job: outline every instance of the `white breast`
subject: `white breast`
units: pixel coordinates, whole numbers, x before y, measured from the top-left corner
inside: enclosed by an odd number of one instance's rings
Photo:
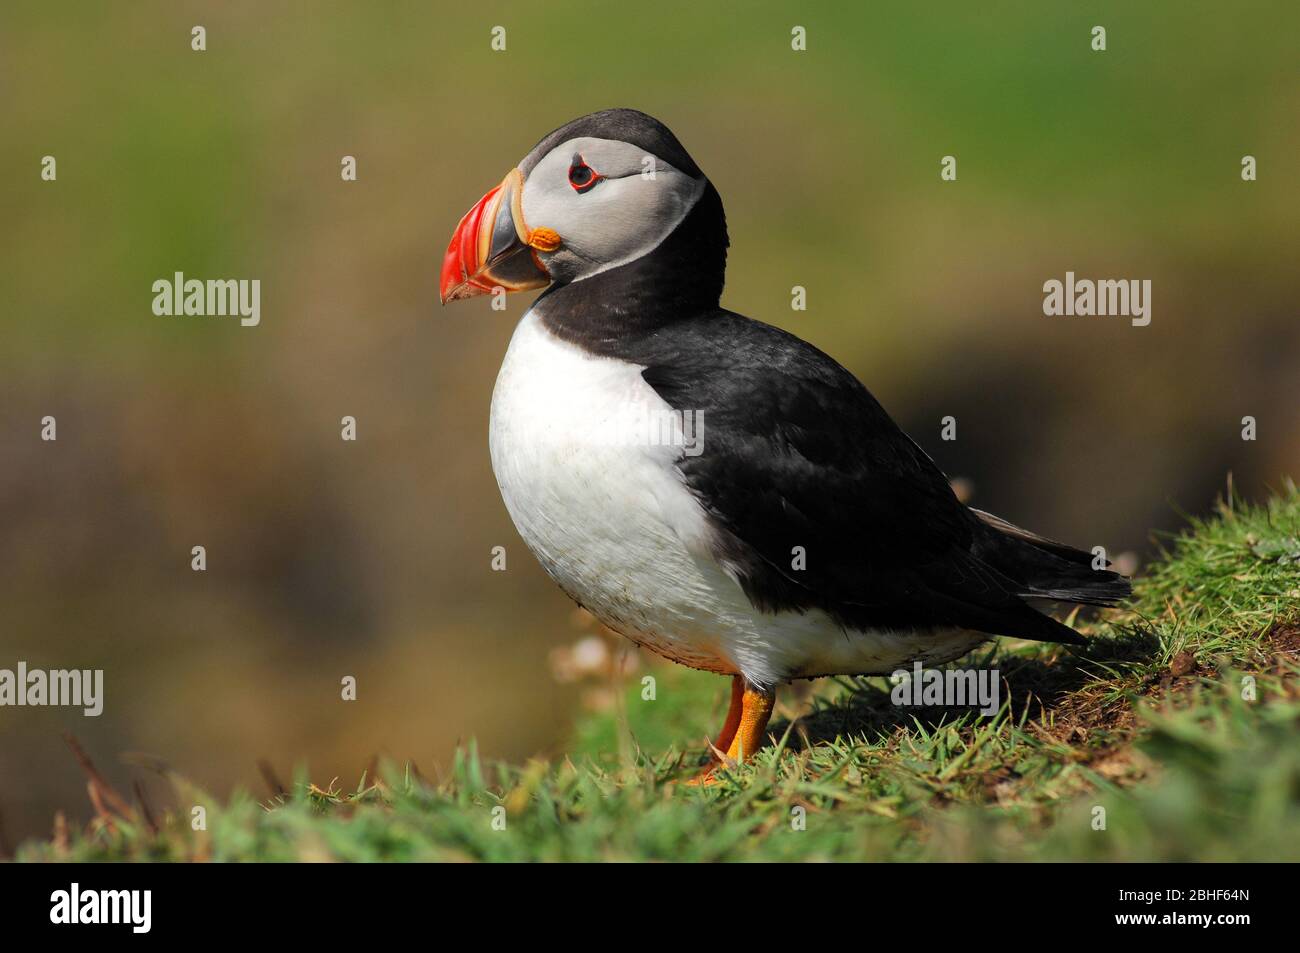
[[[553,336],[531,311],[517,327],[497,380],[491,407],[490,444],[493,468],[508,510],[527,546],[562,589],[616,631],[678,662],[713,671],[741,674],[767,685],[801,675],[890,671],[906,659],[958,654],[971,644],[971,635],[955,633],[919,647],[914,637],[884,633],[845,633],[823,612],[764,614],[754,609],[739,586],[708,554],[709,525],[674,465],[683,456],[683,433],[670,407],[644,382],[639,365],[591,355]],[[708,446],[707,421],[696,435]]]

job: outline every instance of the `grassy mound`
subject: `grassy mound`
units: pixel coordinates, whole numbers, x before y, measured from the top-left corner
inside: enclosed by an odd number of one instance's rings
[[[894,707],[885,679],[823,680],[772,724],[775,745],[704,790],[678,784],[699,765],[704,731],[725,708],[726,680],[671,667],[655,669],[654,700],[644,700],[642,684],[623,685],[620,705],[579,725],[568,757],[557,763],[482,764],[472,745],[459,753],[448,776],[434,784],[403,768],[383,768],[351,791],[316,787],[304,777],[268,804],[242,793],[223,805],[173,776],[178,809],[162,817],[113,793],[85,761],[98,816],[84,832],[57,825],[53,839],[19,848],[24,860],[931,860],[1300,860],[1300,493],[1290,484],[1264,506],[1224,503],[1212,519],[1195,522],[1138,581],[1131,608],[1080,627],[1094,637],[1087,650],[1005,641],[959,664],[997,667],[1002,677],[1001,709],[990,718],[962,710]],[[206,809],[206,830],[193,830],[193,805]]]

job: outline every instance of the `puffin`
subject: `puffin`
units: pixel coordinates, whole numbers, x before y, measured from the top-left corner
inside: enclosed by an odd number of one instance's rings
[[[708,765],[694,781],[710,784],[718,767],[746,761],[763,745],[778,685],[832,675],[887,675],[905,666],[946,664],[997,635],[1082,646],[1084,638],[1043,611],[1061,603],[1110,606],[1130,595],[1129,581],[1088,554],[961,503],[943,472],[849,370],[799,336],[720,307],[729,242],[723,204],[716,189],[667,125],[640,111],[618,107],[581,116],[548,134],[463,216],[454,232],[440,270],[440,301],[541,290],[514,330],[490,399],[489,448],[502,499],[524,543],[559,588],[613,631],[676,663],[731,677],[731,700]]]

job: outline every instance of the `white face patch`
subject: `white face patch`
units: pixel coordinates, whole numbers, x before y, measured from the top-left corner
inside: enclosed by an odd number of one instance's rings
[[[705,179],[695,179],[657,157],[627,142],[581,136],[554,147],[528,174],[522,196],[523,216],[529,228],[549,227],[560,235],[561,245],[555,252],[538,254],[554,277],[569,281],[579,280],[637,259],[656,248],[689,213],[705,189]],[[577,157],[601,178],[581,193],[570,183],[570,169]]]

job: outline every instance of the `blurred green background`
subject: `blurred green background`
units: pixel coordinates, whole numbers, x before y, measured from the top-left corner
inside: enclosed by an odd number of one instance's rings
[[[257,759],[354,781],[374,753],[414,759],[428,773],[471,735],[490,758],[562,749],[584,689],[554,677],[551,652],[583,634],[570,606],[523,549],[499,498],[486,450],[487,407],[496,370],[528,295],[497,314],[484,299],[439,309],[435,286],[442,252],[460,215],[551,129],[590,110],[624,104],[655,114],[675,131],[724,196],[733,242],[724,305],[803,335],[853,370],[950,475],[970,481],[973,504],[1080,546],[1149,553],[1151,533],[1207,508],[1229,470],[1247,495],[1300,470],[1300,383],[1297,8],[1293,3],[893,4],[572,4],[7,3],[0,10],[0,168],[4,221],[0,276],[0,666],[104,668],[107,707],[97,720],[64,710],[0,709],[0,811],[10,840],[48,831],[54,810],[87,816],[83,778],[57,736],[71,729],[115,782],[127,777],[118,752],[152,752],[215,793],[258,784]],[[151,284],[173,274],[262,279],[262,326],[242,329],[231,319],[154,317]],[[1044,317],[1041,284],[1070,270],[1089,278],[1150,278],[1154,320]],[[190,547],[207,546],[208,572],[190,571]],[[359,441],[339,440],[342,415],[358,418]],[[358,182],[340,181],[341,156],[357,156]],[[358,701],[338,699],[343,675],[359,678]],[[58,418],[58,442],[38,439],[42,416]],[[1258,157],[1259,182],[1239,178],[1244,154]],[[942,156],[958,158],[958,181],[939,181]],[[1108,28],[1108,51],[1089,49],[1092,25]],[[808,311],[790,310],[791,286],[808,288]],[[489,571],[495,545],[508,548],[508,572]],[[958,418],[958,440],[939,440],[942,416]],[[808,51],[789,49],[793,25],[807,27]],[[1259,440],[1241,440],[1242,416],[1258,418]],[[193,25],[207,27],[207,52],[190,50]],[[507,27],[506,52],[489,48],[492,26]],[[39,178],[45,154],[57,157],[57,182]],[[701,736],[721,713],[699,712]]]

